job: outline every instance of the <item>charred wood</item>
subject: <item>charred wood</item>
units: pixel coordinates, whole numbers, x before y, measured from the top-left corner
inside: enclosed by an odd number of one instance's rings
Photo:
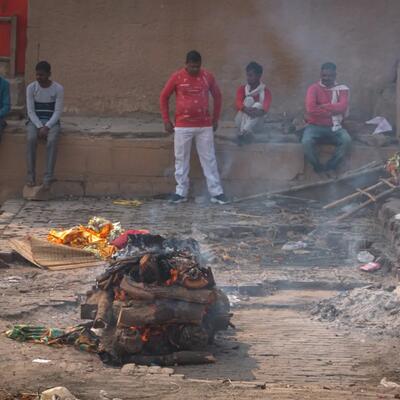
[[[149,301],[162,298],[168,299],[172,299],[190,302],[190,303],[209,304],[214,300],[214,292],[206,289],[192,290],[179,286],[153,286],[145,285],[142,283],[136,283],[125,276],[122,280],[120,286],[132,299],[137,300],[149,300]]]
[[[117,323],[118,328],[124,327],[156,325],[175,323],[180,323],[195,324],[200,325],[205,311],[205,306],[201,304],[191,303],[174,300],[157,300],[152,303],[136,302],[129,307],[122,307],[120,311]]]
[[[142,365],[146,365],[150,366],[155,364],[161,366],[188,365],[204,364],[215,363],[216,361],[215,357],[210,353],[206,352],[184,351],[176,352],[167,355],[159,356],[152,356],[136,355],[129,357],[129,362]]]

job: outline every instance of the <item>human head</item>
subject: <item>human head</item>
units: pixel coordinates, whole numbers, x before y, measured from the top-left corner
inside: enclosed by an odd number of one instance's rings
[[[194,50],[187,52],[186,59],[186,69],[189,74],[190,75],[195,76],[199,74],[201,66],[201,62],[202,62],[201,56],[199,52],[195,50]]]
[[[255,61],[251,61],[246,67],[246,71],[247,81],[250,86],[258,86],[263,72],[263,67]]]
[[[321,65],[321,73],[320,75],[322,84],[328,87],[331,87],[335,85],[336,77],[336,65],[331,62],[327,62]]]
[[[35,68],[36,72],[36,79],[39,83],[40,84],[45,83],[48,81],[51,74],[51,65],[46,61],[41,61],[37,63]]]

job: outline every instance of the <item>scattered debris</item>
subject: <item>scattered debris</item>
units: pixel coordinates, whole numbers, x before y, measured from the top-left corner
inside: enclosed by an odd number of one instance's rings
[[[80,249],[71,247],[64,245],[51,243],[46,240],[44,240],[29,236],[22,239],[9,239],[10,247],[28,261],[40,268],[45,268],[51,270],[60,270],[80,268],[104,266],[106,265],[104,261],[100,260],[93,254],[87,251]]]
[[[391,125],[387,120],[387,119],[381,116],[378,116],[366,121],[366,125],[367,124],[377,125],[375,131],[374,129],[373,135],[374,135],[385,132],[391,132],[393,129]]]
[[[372,272],[380,269],[381,267],[381,265],[379,263],[375,262],[368,262],[368,263],[361,266],[360,265],[360,270],[367,272]]]
[[[118,199],[113,201],[113,204],[118,205],[124,206],[137,207],[143,204],[143,202],[135,199],[133,200],[122,199]]]
[[[332,322],[336,321],[338,324],[353,328],[361,328],[374,334],[384,334],[396,337],[400,337],[400,300],[395,292],[372,286],[367,286],[342,293],[332,298],[320,301],[311,311],[319,320]]]
[[[387,388],[399,388],[400,386],[400,385],[394,382],[390,381],[387,380],[386,377],[383,377],[380,382],[380,386],[381,385]]]
[[[37,359],[33,359],[32,362],[35,363],[46,364],[51,363],[51,360],[38,358]]]
[[[307,243],[306,243],[302,241],[298,241],[296,242],[288,242],[282,246],[282,250],[285,251],[290,251],[304,249],[308,246]]]
[[[375,260],[375,256],[373,255],[368,251],[364,250],[365,251],[360,251],[357,255],[357,260],[361,263],[370,263],[374,261]]]
[[[78,400],[67,388],[63,387],[56,387],[49,389],[42,392],[40,396],[40,400]]]

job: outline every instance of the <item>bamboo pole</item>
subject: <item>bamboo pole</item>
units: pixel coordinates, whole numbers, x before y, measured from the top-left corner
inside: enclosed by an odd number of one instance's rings
[[[374,201],[370,199],[364,202],[352,210],[338,217],[338,218],[334,221],[339,222],[353,215],[362,209],[375,202],[378,200],[381,200],[399,189],[399,187],[395,187],[387,190],[381,193],[375,197],[375,201]]]

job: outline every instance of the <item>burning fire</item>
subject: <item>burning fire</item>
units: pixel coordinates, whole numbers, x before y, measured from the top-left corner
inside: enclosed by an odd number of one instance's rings
[[[168,286],[169,286],[173,285],[178,279],[179,275],[179,273],[177,269],[171,269],[170,272],[170,279],[169,279],[164,283]]]
[[[123,301],[123,303],[126,299],[126,292],[122,289],[118,287],[114,287],[114,300],[119,301]]]

